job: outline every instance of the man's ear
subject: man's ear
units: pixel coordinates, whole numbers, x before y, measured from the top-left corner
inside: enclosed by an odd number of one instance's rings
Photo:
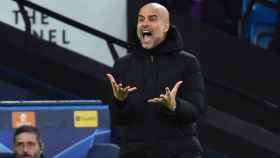
[[[169,28],[170,28],[170,24],[168,23],[167,22],[164,26],[164,32],[168,32]]]
[[[41,141],[40,146],[40,154],[42,154],[44,149],[44,145]]]

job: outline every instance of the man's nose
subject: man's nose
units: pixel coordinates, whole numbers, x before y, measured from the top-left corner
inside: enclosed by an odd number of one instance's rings
[[[26,145],[23,146],[23,150],[26,154],[28,152],[30,148]]]
[[[143,20],[142,22],[142,26],[148,26],[149,25],[149,21],[147,20]]]

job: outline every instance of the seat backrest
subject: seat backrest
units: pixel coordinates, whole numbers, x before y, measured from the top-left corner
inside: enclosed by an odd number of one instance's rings
[[[245,16],[246,12],[247,13],[249,5],[251,1],[252,0],[242,0],[242,10],[241,15],[244,16]],[[273,4],[273,5],[277,5],[279,2],[278,1],[280,0],[267,0],[267,2]],[[256,0],[254,4],[260,3],[259,4],[261,3],[257,0]]]
[[[87,155],[87,158],[117,158],[119,157],[119,153],[120,147],[117,145],[109,143],[97,143],[99,144],[94,144],[90,150],[89,151]]]
[[[272,24],[272,25],[276,24],[278,15],[278,11],[272,8],[268,7],[261,3],[257,3],[255,4],[254,4],[252,13],[251,17],[252,15],[253,20],[257,22],[258,23],[263,23]]]

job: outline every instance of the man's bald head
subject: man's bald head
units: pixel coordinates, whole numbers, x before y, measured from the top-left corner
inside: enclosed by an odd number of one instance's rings
[[[139,11],[140,14],[141,10],[148,8],[152,8],[158,11],[164,20],[166,20],[167,23],[170,23],[170,14],[167,8],[164,6],[158,3],[152,2],[154,3],[149,3],[144,5],[144,7],[143,5]]]
[[[169,12],[166,7],[158,3],[149,3],[145,5],[139,10],[138,16],[137,31],[138,38],[139,38],[143,48],[147,49],[151,49],[157,46],[165,40],[168,31],[170,27],[170,17]]]

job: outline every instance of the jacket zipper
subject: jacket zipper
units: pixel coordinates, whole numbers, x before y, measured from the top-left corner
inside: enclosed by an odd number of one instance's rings
[[[154,61],[154,56],[150,56],[151,63],[155,62]]]

